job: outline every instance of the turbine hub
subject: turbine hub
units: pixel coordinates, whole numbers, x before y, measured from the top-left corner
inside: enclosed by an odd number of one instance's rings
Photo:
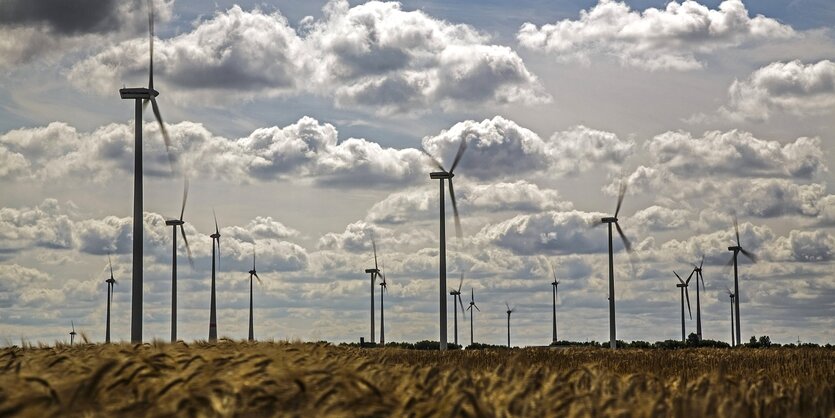
[[[741,250],[741,247],[739,246],[730,246],[729,245],[728,250],[731,251],[737,252]]]
[[[615,217],[605,217],[601,219],[601,222],[606,223],[615,223],[619,220]]]
[[[682,288],[687,287],[687,286],[688,285],[684,284],[678,283],[680,284],[676,284],[676,287]]]
[[[218,233],[214,233],[209,236],[214,239],[218,239],[220,238],[220,234]]]
[[[448,172],[444,172],[442,171],[440,172],[434,172],[430,173],[430,178],[433,179],[449,179],[455,176],[454,175],[454,174]]]
[[[367,269],[366,268],[365,273],[379,273],[379,269]]]
[[[256,272],[254,269],[252,271],[251,269],[248,273],[252,275],[254,275]]]

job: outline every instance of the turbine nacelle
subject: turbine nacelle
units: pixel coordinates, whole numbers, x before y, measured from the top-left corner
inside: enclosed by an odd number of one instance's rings
[[[728,249],[730,251],[739,252],[741,251],[741,247],[739,246],[729,246]]]
[[[685,288],[689,286],[687,284],[683,284],[679,283],[680,284],[676,284],[676,287],[681,288]]]
[[[430,175],[430,179],[450,179],[454,177],[453,173],[441,171],[442,172],[431,172]]]
[[[123,88],[119,90],[122,99],[142,99],[149,100],[153,97],[157,97],[160,93],[156,90],[143,87],[139,87],[137,88]]]
[[[603,223],[616,223],[618,222],[618,218],[614,217],[605,217],[601,219],[602,224]]]
[[[213,239],[218,239],[220,238],[220,234],[218,233],[214,233],[209,236]]]
[[[379,274],[380,272],[380,270],[375,268],[373,269],[365,269],[365,273],[369,273]]]
[[[174,219],[172,220],[166,220],[165,223],[166,226],[181,226],[185,224],[185,222],[181,220]]]

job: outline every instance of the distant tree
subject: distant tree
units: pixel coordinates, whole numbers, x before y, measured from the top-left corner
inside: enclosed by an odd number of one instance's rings
[[[758,343],[760,347],[764,347],[766,348],[771,346],[772,344],[769,336],[763,336],[759,337]]]
[[[699,336],[695,333],[690,333],[687,338],[686,344],[689,346],[699,346],[700,341]]]

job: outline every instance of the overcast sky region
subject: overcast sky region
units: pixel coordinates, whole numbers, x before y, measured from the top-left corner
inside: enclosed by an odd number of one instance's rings
[[[835,153],[835,4],[828,0],[563,0],[243,1],[153,0],[156,13],[155,88],[179,164],[172,174],[161,133],[150,109],[144,114],[145,340],[170,338],[172,230],[163,223],[179,214],[184,175],[191,181],[184,226],[195,260],[189,267],[182,241],[178,239],[178,335],[185,340],[208,338],[212,210],[217,213],[223,249],[218,279],[218,335],[238,339],[247,337],[249,267],[254,249],[263,285],[255,285],[255,334],[258,339],[356,341],[369,335],[369,267],[373,267],[372,236],[389,283],[385,304],[387,341],[438,340],[438,184],[427,176],[434,166],[420,152],[421,146],[449,165],[461,140],[469,145],[455,173],[455,189],[464,235],[455,239],[451,203],[447,197],[448,285],[454,286],[463,272],[463,291],[476,297],[475,340],[493,344],[505,343],[505,302],[518,307],[513,317],[513,345],[545,345],[551,341],[551,263],[560,282],[557,315],[560,340],[608,341],[608,263],[606,227],[593,224],[614,211],[620,182],[629,184],[619,222],[636,249],[631,258],[616,240],[615,265],[618,339],[654,341],[680,338],[680,297],[673,271],[685,277],[704,255],[703,338],[730,341],[730,302],[733,213],[739,218],[742,246],[760,256],[758,262],[740,261],[742,337],[769,335],[774,342],[835,342],[835,167],[829,167]],[[104,341],[107,259],[111,253],[116,283],[112,309],[113,339],[130,340],[134,105],[119,98],[118,88],[148,86],[147,0],[7,1],[0,3],[0,345],[67,340],[71,321],[93,341]],[[692,320],[687,319],[687,333],[695,331],[695,287],[691,281]],[[460,324],[460,338],[468,342],[469,326]]]

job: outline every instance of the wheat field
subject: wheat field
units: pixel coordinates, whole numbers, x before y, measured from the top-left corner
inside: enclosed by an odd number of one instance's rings
[[[835,417],[835,349],[766,349],[610,350],[589,348],[450,351],[446,353],[397,349],[366,349],[307,343],[222,341],[217,344],[88,344],[4,348],[0,353],[0,416],[158,417],[418,417],[443,416],[526,417]]]

